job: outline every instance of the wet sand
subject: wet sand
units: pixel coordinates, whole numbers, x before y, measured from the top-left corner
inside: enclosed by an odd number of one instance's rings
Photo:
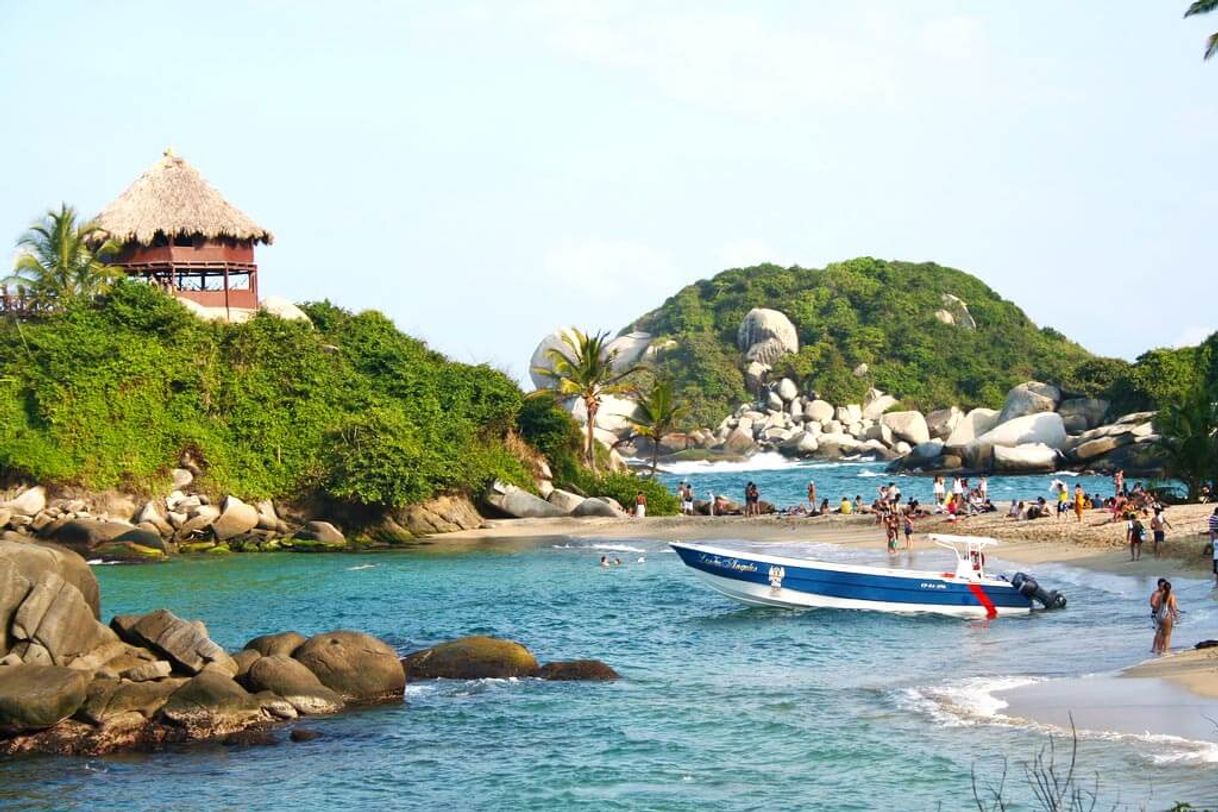
[[[1197,741],[1218,742],[1218,692],[1199,695],[1173,680],[1157,677],[1130,679],[1128,672],[1121,676],[1099,676],[1047,681],[1000,692],[996,695],[1009,704],[1001,711],[1005,716],[1046,724],[1069,731],[1072,723],[1077,730],[1110,732],[1132,735],[1166,735]]]

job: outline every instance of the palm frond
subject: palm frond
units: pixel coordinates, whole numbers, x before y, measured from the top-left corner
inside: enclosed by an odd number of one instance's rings
[[[1204,59],[1208,60],[1218,52],[1218,31],[1208,38],[1206,50],[1204,54]]]
[[[1184,15],[1185,18],[1199,14],[1208,13],[1218,8],[1218,0],[1195,0],[1186,11]]]

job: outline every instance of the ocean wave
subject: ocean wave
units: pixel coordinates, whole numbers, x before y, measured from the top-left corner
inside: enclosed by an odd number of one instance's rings
[[[676,462],[664,465],[664,470],[669,473],[678,475],[791,469],[806,466],[803,462],[787,458],[776,452],[762,452],[754,455],[745,460],[735,461],[698,461]]]
[[[100,566],[119,565],[125,563],[120,561],[107,561],[100,559],[91,559],[86,561],[87,564],[91,566]]]
[[[356,571],[370,569],[375,568],[379,565],[375,564],[362,564],[346,568],[348,572],[349,571]]]
[[[594,544],[588,545],[588,549],[619,552],[637,552],[641,553],[646,552],[645,548],[638,547],[624,544]]]
[[[906,709],[927,716],[944,727],[963,727],[985,725],[1033,730],[1056,736],[1070,736],[1073,732],[1081,739],[1143,744],[1147,746],[1149,760],[1156,765],[1177,763],[1196,764],[1218,764],[1218,742],[1189,739],[1167,734],[1133,733],[1079,728],[1073,731],[1054,724],[1008,715],[1003,712],[1010,704],[995,694],[1029,685],[1047,681],[1046,677],[1020,676],[995,677],[977,677],[931,686],[904,689],[897,697],[897,704]]]

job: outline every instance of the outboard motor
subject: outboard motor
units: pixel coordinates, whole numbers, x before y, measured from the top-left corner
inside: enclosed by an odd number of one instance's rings
[[[1066,607],[1067,601],[1066,596],[1055,590],[1044,590],[1032,576],[1020,572],[1015,574],[1011,581],[1012,586],[1024,596],[1037,601],[1046,609],[1061,609]]]

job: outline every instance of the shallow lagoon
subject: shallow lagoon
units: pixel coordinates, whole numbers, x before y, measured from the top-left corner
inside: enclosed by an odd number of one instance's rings
[[[1154,576],[1114,576],[1063,566],[1042,567],[1036,574],[1071,597],[1067,612],[984,623],[846,612],[792,612],[741,608],[697,584],[661,542],[548,539],[423,544],[409,552],[364,556],[283,554],[182,560],[160,567],[99,566],[106,615],[168,606],[183,616],[205,619],[215,639],[231,649],[264,632],[294,629],[306,634],[347,626],[379,635],[403,652],[463,634],[484,633],[520,639],[544,660],[592,657],[606,660],[626,677],[617,684],[544,683],[532,680],[411,684],[405,706],[370,709],[305,723],[326,736],[313,742],[247,749],[200,744],[155,754],[86,759],[14,759],[0,764],[0,806],[111,809],[326,807],[608,809],[758,809],[784,806],[842,809],[958,809],[970,806],[970,772],[997,779],[1004,755],[1012,761],[1012,783],[1044,740],[1044,732],[994,723],[991,690],[1033,679],[1112,670],[1141,658],[1151,636],[1143,603]],[[1099,771],[1104,798],[1162,809],[1176,799],[1215,803],[1217,746],[1126,737],[1085,737],[1080,751],[1085,771]],[[1218,620],[1204,580],[1176,582],[1187,615],[1177,634],[1181,642]],[[861,560],[880,552],[816,547],[815,553]],[[939,552],[917,552],[917,566],[939,566]],[[623,566],[604,570],[596,564],[603,553],[622,558]]]

